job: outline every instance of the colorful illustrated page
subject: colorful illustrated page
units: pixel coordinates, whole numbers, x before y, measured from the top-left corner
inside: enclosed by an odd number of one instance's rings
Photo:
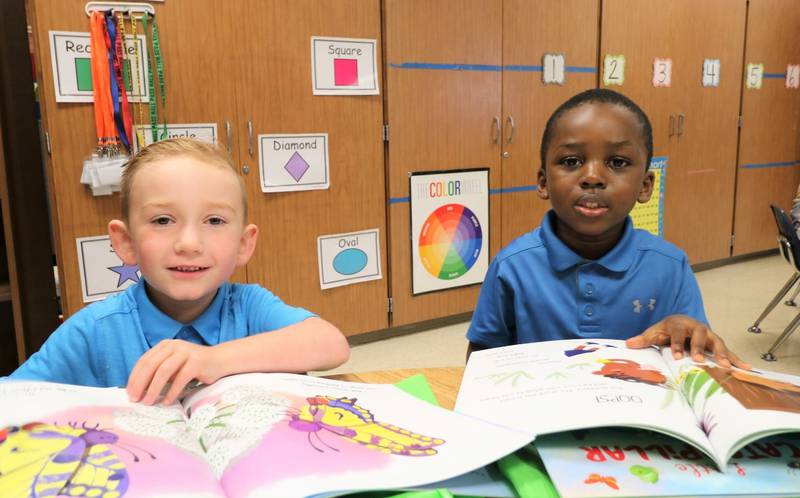
[[[536,446],[551,478],[563,498],[603,497],[698,496],[798,496],[800,492],[800,435],[776,436],[747,446],[736,453],[722,474],[711,460],[690,445],[657,433],[633,429],[595,429],[543,436],[536,440]]]
[[[54,384],[23,382],[2,382],[0,386],[0,399],[4,402],[0,414],[0,497],[56,496],[118,498],[144,498],[178,495],[187,498],[220,497],[224,495],[215,477],[197,451],[177,447],[168,439],[142,435],[142,427],[152,424],[182,425],[184,418],[179,406],[163,407],[146,407],[128,402],[126,391],[119,389],[96,389]],[[151,418],[143,414],[159,412],[159,417]]]
[[[794,432],[800,432],[800,377],[764,371],[720,367],[709,359],[704,364],[695,363],[688,359],[678,361],[672,360],[669,351],[664,351],[665,361],[673,372],[679,388],[693,408],[702,429],[719,455],[727,459],[738,449],[746,444],[771,434]]]
[[[466,368],[455,407],[456,411],[505,425],[543,434],[590,427],[625,426],[648,428],[673,435],[696,445],[711,455],[713,450],[699,427],[692,411],[687,405],[658,351],[654,349],[632,350],[626,348],[622,340],[566,340],[517,345],[480,351],[472,354]]]
[[[217,473],[221,470],[221,483],[229,497],[303,496],[356,489],[381,489],[406,488],[451,478],[484,466],[530,442],[534,438],[532,434],[511,430],[448,411],[419,400],[390,385],[362,384],[286,374],[247,374],[224,379],[185,400],[184,405],[191,416],[206,411],[232,434],[242,434],[230,442],[230,436],[220,436],[208,448],[209,453],[219,443],[228,454],[218,459],[223,465],[212,465]]]

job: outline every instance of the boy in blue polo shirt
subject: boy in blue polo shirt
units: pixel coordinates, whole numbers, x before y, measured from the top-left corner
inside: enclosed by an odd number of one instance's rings
[[[639,348],[655,345],[670,345],[675,358],[681,358],[687,346],[693,359],[702,362],[704,349],[710,351],[721,365],[747,367],[708,326],[699,289],[685,253],[673,245],[642,230],[633,229],[629,213],[637,202],[647,202],[653,191],[654,175],[648,169],[653,150],[651,125],[645,113],[627,97],[607,89],[592,89],[574,96],[559,107],[548,120],[541,143],[541,168],[538,173],[538,193],[542,199],[549,199],[552,207],[539,228],[516,239],[496,255],[486,275],[467,336],[470,351],[513,344],[573,338],[605,338],[626,339],[628,347]]]
[[[227,283],[236,268],[246,264],[254,251],[258,228],[246,223],[247,207],[245,189],[228,156],[206,143],[189,139],[175,139],[158,142],[142,150],[126,167],[121,185],[122,220],[111,220],[108,228],[114,250],[126,265],[138,265],[143,279],[121,293],[81,309],[56,330],[41,348],[13,373],[10,377],[95,386],[125,386],[131,399],[152,405],[169,383],[163,402],[170,404],[192,379],[208,384],[224,376],[246,372],[301,372],[334,368],[348,359],[349,347],[342,333],[334,326],[303,309],[289,306],[261,286]]]

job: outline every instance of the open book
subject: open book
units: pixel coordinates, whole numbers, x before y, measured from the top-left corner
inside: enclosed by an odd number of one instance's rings
[[[704,453],[723,471],[740,450],[750,443],[777,434],[800,433],[800,378],[771,373],[722,368],[710,362],[698,364],[687,358],[675,361],[669,349],[628,350],[621,340],[565,340],[517,345],[475,352],[469,359],[455,406],[456,411],[541,435],[579,429],[619,426],[642,428],[666,434],[686,442]]]
[[[405,488],[448,479],[479,468],[529,443],[533,436],[436,407],[389,385],[352,383],[292,374],[245,374],[229,377],[190,393],[179,404],[148,406],[130,403],[123,388],[104,389],[31,382],[0,381],[0,497],[55,496],[140,498],[160,496],[249,498],[302,496],[358,490]]]

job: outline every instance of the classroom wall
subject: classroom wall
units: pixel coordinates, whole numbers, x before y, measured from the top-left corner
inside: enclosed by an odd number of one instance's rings
[[[767,205],[774,202],[788,209],[800,178],[798,132],[800,90],[787,86],[787,64],[800,64],[800,39],[794,35],[800,14],[795,0],[672,0],[655,3],[632,0],[468,0],[250,1],[195,0],[189,9],[174,1],[154,4],[164,53],[166,109],[157,112],[170,123],[216,123],[219,143],[229,151],[247,186],[253,221],[262,228],[257,252],[252,261],[235,275],[236,280],[263,284],[287,301],[317,312],[354,337],[472,311],[480,285],[476,284],[415,293],[413,261],[418,234],[414,234],[409,175],[433,171],[448,173],[475,168],[488,170],[488,210],[483,225],[484,254],[490,257],[513,239],[538,225],[548,205],[536,194],[539,142],[546,118],[559,103],[580,90],[604,85],[629,95],[645,109],[653,122],[656,155],[662,160],[664,187],[656,222],[665,238],[685,248],[692,263],[703,263],[773,248],[776,243]],[[84,306],[76,238],[104,235],[107,221],[118,216],[118,195],[95,197],[79,180],[83,161],[94,147],[92,104],[56,103],[49,31],[89,31],[83,1],[28,0],[36,44],[44,126],[52,144],[48,165],[62,302],[66,316]],[[258,135],[328,133],[331,186],[320,190],[262,193]],[[312,94],[310,43],[311,36],[375,40],[380,94],[337,96]],[[321,289],[318,253],[319,237],[371,230],[379,249],[380,279]],[[609,73],[606,55],[624,56],[624,73]],[[704,69],[719,76],[703,85]],[[670,61],[669,85],[664,85],[665,61]]]

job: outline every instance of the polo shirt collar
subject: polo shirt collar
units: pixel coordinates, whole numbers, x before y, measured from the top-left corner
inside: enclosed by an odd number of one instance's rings
[[[171,318],[154,305],[147,295],[145,282],[143,279],[133,293],[139,312],[140,321],[144,335],[151,348],[164,339],[173,339],[184,326],[189,325],[195,328],[206,344],[213,345],[218,344],[221,327],[221,312],[223,304],[229,293],[230,288],[228,283],[223,284],[218,290],[216,295],[209,306],[199,317],[189,324],[184,324]]]
[[[556,214],[551,209],[546,215],[541,226],[541,238],[547,251],[548,259],[552,268],[560,272],[583,263],[591,262],[576,253],[560,240],[556,234],[555,229]],[[626,217],[622,236],[618,242],[612,250],[599,259],[592,262],[600,265],[613,272],[624,272],[633,264],[636,248],[634,244],[634,231],[630,217]]]

